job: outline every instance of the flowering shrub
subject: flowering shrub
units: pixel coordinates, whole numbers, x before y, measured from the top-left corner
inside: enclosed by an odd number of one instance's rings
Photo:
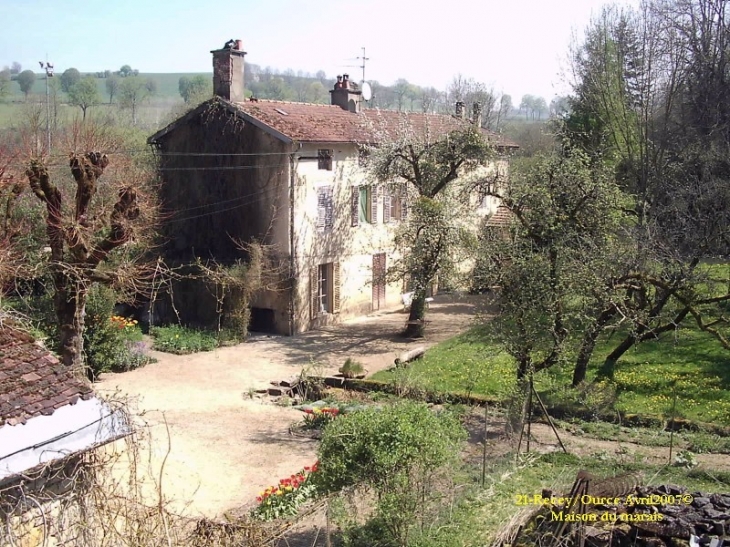
[[[256,500],[259,504],[252,512],[253,516],[266,521],[287,516],[295,516],[300,505],[311,499],[316,495],[316,488],[312,480],[312,474],[318,470],[318,461],[311,467],[306,467],[295,475],[280,480],[278,485],[269,487],[260,493]]]
[[[305,412],[303,428],[306,429],[321,429],[323,428],[337,417],[340,413],[339,407],[316,407],[312,409],[305,409],[304,412]]]
[[[128,319],[121,316],[113,315],[110,320],[113,326],[121,330],[127,329],[132,330],[136,328],[138,324],[137,320]]]
[[[110,317],[99,314],[87,315],[86,329],[84,333],[86,357],[90,375],[93,380],[102,372],[124,372],[148,364],[154,360],[146,354],[142,332],[136,320],[129,319],[114,315]]]

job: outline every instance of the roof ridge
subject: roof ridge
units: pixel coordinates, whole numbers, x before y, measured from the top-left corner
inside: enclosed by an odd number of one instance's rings
[[[296,101],[288,101],[272,99],[257,99],[252,101],[251,100],[241,101],[235,102],[234,104],[238,105],[261,102],[264,103],[289,104],[302,105],[312,106],[329,107],[335,107],[340,108],[340,106],[322,103],[300,102]]]

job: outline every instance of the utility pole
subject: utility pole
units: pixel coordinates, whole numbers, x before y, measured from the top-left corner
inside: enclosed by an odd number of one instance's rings
[[[364,83],[365,79],[365,64],[367,60],[371,60],[369,58],[365,56],[365,47],[362,47],[362,55],[361,57],[357,57],[357,59],[362,60],[362,65],[359,66],[362,70],[362,80]]]
[[[51,152],[51,142],[50,119],[50,110],[49,87],[49,77],[53,77],[53,65],[46,60],[45,63],[41,61],[39,63],[41,68],[45,70],[46,103],[47,117],[46,121],[47,153],[49,156]]]

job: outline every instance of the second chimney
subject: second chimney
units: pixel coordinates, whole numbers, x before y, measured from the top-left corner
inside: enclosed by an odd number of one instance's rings
[[[465,107],[464,102],[460,101],[457,101],[456,104],[455,113],[457,118],[464,119],[465,117]]]
[[[479,130],[482,126],[482,107],[480,103],[474,101],[473,106],[473,116],[472,120],[475,127]]]
[[[222,49],[210,51],[213,55],[213,90],[215,95],[231,102],[243,102],[245,99],[244,80],[244,57],[246,53],[243,49],[242,40],[231,40]]]

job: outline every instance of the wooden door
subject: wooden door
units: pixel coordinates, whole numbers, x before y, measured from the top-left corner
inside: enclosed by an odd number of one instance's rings
[[[372,296],[372,304],[373,310],[378,310],[385,307],[386,303],[385,296],[386,298],[386,283],[385,279],[386,269],[386,254],[384,253],[373,254],[372,277],[372,285],[373,289]]]

